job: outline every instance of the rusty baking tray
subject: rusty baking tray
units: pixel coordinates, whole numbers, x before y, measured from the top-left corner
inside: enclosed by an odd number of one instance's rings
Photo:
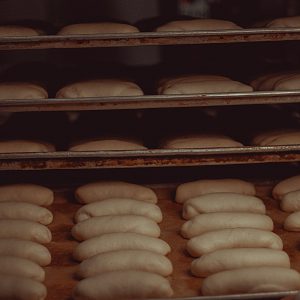
[[[234,93],[200,94],[194,95],[154,95],[144,96],[122,97],[110,97],[71,99],[55,99],[27,100],[23,99],[13,100],[0,100],[0,111],[3,112],[52,111],[61,111],[106,110],[135,109],[171,108],[188,107],[230,106],[269,104],[277,104],[300,103],[300,91],[271,91],[268,92]]]
[[[30,153],[0,154],[0,170],[32,170],[55,169],[112,169],[135,168],[175,167],[184,166],[219,165],[254,164],[280,162],[300,162],[300,145],[293,145],[291,146],[240,147],[234,148],[193,149],[162,149],[144,150],[110,151],[88,152],[70,152],[66,151],[47,153]]]
[[[231,43],[258,42],[269,42],[295,40],[300,40],[300,28],[272,29],[259,28],[259,29],[222,30],[216,31],[167,32],[146,32],[126,34],[115,34],[87,35],[58,36],[54,35],[33,37],[0,37],[0,50],[44,49],[65,48],[84,48],[107,47],[124,47],[137,46],[160,45],[173,45],[196,44]]]

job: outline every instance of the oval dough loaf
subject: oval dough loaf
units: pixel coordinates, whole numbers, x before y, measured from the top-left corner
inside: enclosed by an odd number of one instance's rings
[[[83,261],[80,265],[76,273],[81,278],[85,278],[94,276],[102,274],[107,272],[133,270],[149,272],[158,274],[165,277],[170,275],[173,271],[172,264],[168,258],[163,255],[155,253],[150,251],[142,250],[121,250],[119,251],[115,251],[103,253]]]
[[[292,177],[291,177],[284,180],[278,183],[273,189],[272,194],[275,199],[280,200],[281,200],[284,195],[290,192],[292,192],[300,189],[300,175]]]
[[[204,279],[202,286],[202,294],[205,296],[213,296],[234,294],[253,293],[271,292],[290,291],[300,290],[300,275],[297,271],[286,268],[272,267],[255,267],[253,268],[245,268],[234,270],[224,271],[210,276]]]
[[[0,220],[0,239],[5,238],[14,238],[19,239],[28,240],[39,243],[47,243],[51,242],[52,236],[50,230],[45,226],[41,224],[35,222],[23,220]]]
[[[273,222],[271,218],[265,215],[256,214],[250,213],[209,213],[199,215],[188,221],[182,226],[181,231],[182,236],[186,238],[192,238],[207,232],[223,229],[244,228],[251,228],[264,230],[271,231],[273,230]]]
[[[85,204],[112,198],[127,198],[132,199],[139,200],[152,203],[157,203],[157,197],[153,190],[149,188],[143,186],[125,182],[117,181],[101,181],[97,182],[91,183],[81,186],[75,192],[75,196],[78,201]]]
[[[93,277],[85,279],[79,282],[74,291],[73,296],[74,300],[99,300],[122,299],[136,299],[159,298],[167,298],[173,296],[173,291],[168,280],[161,276],[153,273],[138,271],[117,271],[106,273]]]
[[[25,240],[15,239],[0,239],[0,256],[12,256],[27,259],[36,263],[41,266],[48,266],[51,262],[51,255],[49,251],[46,247],[35,242]]]
[[[43,186],[32,184],[12,184],[10,185],[4,185],[0,186],[0,202],[6,202],[10,201],[17,202],[25,202],[34,204],[38,205],[49,206],[53,203],[54,199],[54,194],[52,190]]]
[[[16,25],[1,25],[0,28],[0,36],[3,37],[7,37],[12,36],[17,37],[17,36],[21,37],[32,36],[36,36],[40,35],[40,31],[37,30],[29,27],[20,26]]]
[[[284,195],[283,196],[281,201],[280,202],[280,206],[283,211],[288,212],[293,212],[300,211],[300,188],[299,190],[288,193]]]
[[[263,248],[237,248],[233,249],[223,249],[212,252],[204,255],[197,259],[192,262],[191,266],[191,270],[192,274],[198,277],[206,277],[213,274],[224,271],[229,270],[245,268],[250,267],[261,267],[265,266],[276,267],[290,268],[290,262],[289,257],[286,252],[280,250],[276,250]]]
[[[56,148],[52,145],[48,143],[42,142],[38,142],[26,140],[10,140],[8,141],[0,141],[0,153],[33,153],[38,152],[36,153],[43,152],[54,152]]]
[[[284,226],[283,226],[285,230],[290,231],[300,231],[300,211],[298,211],[291,214],[286,218],[284,222]]]
[[[262,200],[256,197],[252,196],[233,193],[213,193],[211,194],[207,194],[194,198],[192,198],[186,201],[183,206],[183,218],[190,219],[202,213],[223,212],[245,212],[262,214],[266,214],[266,209],[264,204]]]
[[[92,217],[112,215],[138,215],[146,217],[158,223],[162,222],[162,213],[159,207],[154,204],[132,199],[126,199],[122,198],[118,199],[106,199],[98,202],[94,202],[86,205],[79,209],[75,215],[75,220],[77,223],[91,218]]]
[[[72,229],[72,233],[73,237],[79,241],[83,241],[103,234],[119,232],[129,232],[142,234],[153,237],[160,237],[160,229],[156,222],[152,220],[142,216],[130,215],[117,215],[115,216],[109,216],[95,217],[76,224]]]
[[[73,252],[73,256],[75,260],[82,261],[98,254],[104,253],[112,251],[123,250],[145,250],[154,252],[159,254],[164,255],[168,254],[171,250],[170,246],[164,241],[160,239],[147,236],[142,234],[130,233],[113,233],[109,234],[105,234],[98,237],[92,238],[85,241],[77,245]]]
[[[189,240],[187,244],[187,249],[190,255],[195,257],[199,257],[204,254],[208,253],[213,252],[220,249],[237,248],[269,248],[277,250],[283,250],[283,243],[280,237],[276,234],[272,232],[258,229],[246,228],[235,228],[233,229],[223,229],[215,231],[206,232]]]
[[[192,182],[185,183],[178,186],[176,192],[175,200],[179,203],[183,203],[188,199],[192,198],[206,194],[224,192],[243,194],[253,196],[257,193],[253,184],[242,180],[236,179],[216,179],[214,180],[200,180]]]
[[[266,27],[271,28],[293,28],[300,27],[300,16],[294,16],[292,17],[279,18],[274,20],[273,20],[269,23],[268,23]]]

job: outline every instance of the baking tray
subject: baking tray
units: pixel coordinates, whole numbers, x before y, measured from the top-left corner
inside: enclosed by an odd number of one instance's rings
[[[300,28],[272,29],[259,28],[259,29],[222,30],[214,31],[170,32],[146,32],[126,34],[112,34],[90,35],[80,35],[58,36],[54,35],[31,37],[0,37],[0,50],[44,49],[65,48],[84,48],[107,47],[123,47],[138,46],[161,45],[207,44],[220,43],[267,42],[298,40],[300,39]]]
[[[257,146],[230,148],[194,149],[165,149],[143,150],[111,151],[85,152],[77,152],[63,151],[47,153],[26,153],[0,154],[0,170],[29,170],[58,169],[106,169],[139,168],[171,167],[188,166],[215,165],[255,164],[279,162],[300,162],[300,145],[292,145],[290,146],[271,146],[257,147]]]
[[[143,96],[121,97],[106,97],[92,98],[70,99],[55,99],[27,100],[23,99],[13,100],[0,100],[0,112],[57,111],[62,111],[107,110],[142,109],[165,108],[196,107],[223,106],[237,106],[248,105],[271,104],[279,104],[300,103],[300,91],[289,91],[285,92],[277,91],[271,91],[267,92],[233,93],[200,94],[194,95],[155,95]]]

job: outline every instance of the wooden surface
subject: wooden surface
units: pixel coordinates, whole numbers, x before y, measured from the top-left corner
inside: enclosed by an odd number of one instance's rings
[[[70,232],[73,225],[73,217],[80,205],[75,202],[72,189],[68,190],[57,190],[54,204],[50,208],[54,214],[54,221],[49,227],[53,235],[53,240],[48,246],[52,256],[52,264],[46,268],[46,283],[48,290],[48,299],[55,300],[71,299],[72,290],[77,282],[74,274],[78,263],[72,259],[72,251],[77,243],[71,236]],[[160,225],[162,233],[161,238],[170,244],[172,251],[168,256],[173,263],[174,271],[172,275],[169,279],[175,292],[174,297],[191,297],[200,296],[201,283],[201,279],[193,277],[188,270],[193,259],[186,253],[185,246],[187,241],[180,236],[179,232],[181,225],[185,222],[181,217],[181,213],[182,205],[173,202],[176,185],[162,186],[153,186],[159,198],[158,204],[162,210],[164,217],[163,221]],[[256,185],[258,194],[265,202],[267,209],[267,214],[273,219],[275,227],[275,232],[281,236],[284,244],[284,249],[290,256],[292,268],[300,271],[300,261],[299,257],[300,241],[300,233],[283,231],[282,226],[283,222],[288,214],[280,211],[278,203],[270,197],[270,192],[275,183],[273,182],[258,182]]]

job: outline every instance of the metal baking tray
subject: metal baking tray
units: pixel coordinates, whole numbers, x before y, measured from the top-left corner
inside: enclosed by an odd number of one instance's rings
[[[31,37],[0,37],[0,50],[44,49],[59,48],[84,48],[107,47],[124,47],[137,46],[160,45],[173,45],[196,44],[231,43],[258,42],[269,42],[295,40],[300,40],[300,28],[272,29],[259,28],[259,29],[222,30],[214,31],[170,32],[146,32],[126,34],[113,34],[58,36],[54,35]]]
[[[190,107],[228,106],[256,105],[263,104],[277,104],[300,103],[300,91],[269,91],[267,92],[233,93],[200,94],[194,95],[155,95],[143,96],[121,97],[108,97],[92,98],[70,99],[55,99],[27,100],[23,99],[13,100],[0,100],[0,112],[57,111],[61,111],[106,110],[137,109],[169,108]]]

